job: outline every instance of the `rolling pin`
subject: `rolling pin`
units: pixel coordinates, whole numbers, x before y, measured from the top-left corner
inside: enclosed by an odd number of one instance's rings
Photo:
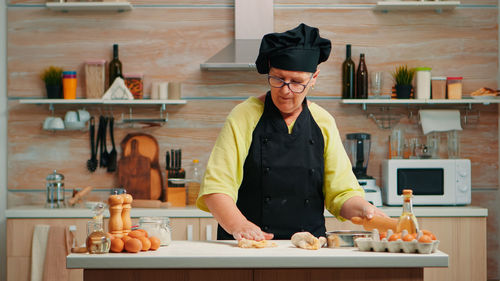
[[[380,232],[385,232],[389,229],[391,229],[395,232],[396,232],[398,220],[396,219],[383,217],[381,216],[375,216],[371,219],[364,218],[358,217],[352,217],[351,220],[354,224],[363,225],[364,229],[370,231],[376,228]]]
[[[89,186],[84,188],[73,196],[73,197],[68,200],[69,205],[71,206],[75,205],[78,201],[90,192],[93,188],[94,187]]]

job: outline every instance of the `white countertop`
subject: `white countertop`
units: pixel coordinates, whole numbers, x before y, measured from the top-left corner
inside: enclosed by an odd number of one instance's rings
[[[6,209],[6,218],[10,219],[15,218],[93,218],[93,213],[90,209],[84,208],[71,208],[51,209],[43,208],[43,206],[22,206],[13,208]],[[422,207],[414,207],[414,212],[417,217],[486,217],[489,211],[485,208],[471,206],[430,206]],[[179,217],[187,218],[191,217],[195,218],[212,217],[211,214],[200,210],[194,207],[157,208],[132,208],[131,213],[131,217],[136,218],[144,216],[166,216],[174,218]],[[385,213],[392,217],[399,217],[401,214],[402,207],[389,207],[385,206],[380,208]],[[331,213],[325,210],[325,217],[332,217]],[[109,213],[106,209],[104,216],[109,218]]]
[[[237,241],[174,241],[168,246],[160,248],[156,251],[150,251],[133,254],[129,253],[87,254],[69,254],[66,260],[67,268],[102,269],[119,269],[123,268],[146,269],[204,268],[360,268],[423,267],[447,267],[449,262],[448,254],[438,251],[432,254],[413,254],[381,252],[363,252],[355,248],[324,248],[317,250],[306,250],[294,247],[289,240],[272,240],[279,245],[274,248],[252,249],[244,249],[237,247]]]

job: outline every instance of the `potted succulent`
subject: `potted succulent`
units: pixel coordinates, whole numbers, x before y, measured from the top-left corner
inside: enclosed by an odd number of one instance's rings
[[[50,66],[42,72],[41,77],[41,78],[45,83],[46,88],[47,92],[47,97],[50,99],[56,99],[61,98],[63,97],[62,92],[62,77],[63,69],[59,67]]]
[[[396,83],[395,87],[396,91],[396,95],[398,99],[409,99],[411,95],[412,86],[412,82],[415,74],[415,69],[411,68],[409,69],[406,65],[402,65],[396,68],[395,72],[391,73]]]

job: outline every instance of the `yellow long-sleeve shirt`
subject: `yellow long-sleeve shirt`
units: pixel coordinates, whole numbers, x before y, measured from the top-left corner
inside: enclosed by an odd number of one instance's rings
[[[252,142],[252,134],[264,111],[264,103],[256,97],[251,97],[234,108],[228,116],[215,144],[208,162],[197,201],[197,207],[205,211],[209,211],[202,197],[207,194],[218,193],[228,194],[236,203],[238,195],[238,191],[243,179],[243,167]],[[312,116],[321,130],[324,138],[324,180],[323,193],[325,197],[325,207],[337,218],[344,220],[340,215],[340,210],[344,202],[354,196],[364,197],[364,191],[359,185],[357,180],[352,171],[352,166],[343,146],[334,118],[325,110],[314,102],[308,106]]]

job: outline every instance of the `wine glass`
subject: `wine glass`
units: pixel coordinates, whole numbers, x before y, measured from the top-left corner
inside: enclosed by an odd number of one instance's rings
[[[379,72],[371,72],[370,79],[372,93],[375,98],[379,98],[380,96],[381,91],[382,87],[382,72],[378,71]]]

